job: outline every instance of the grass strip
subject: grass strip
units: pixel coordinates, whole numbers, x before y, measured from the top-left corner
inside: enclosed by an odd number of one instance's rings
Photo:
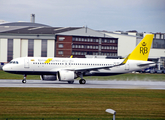
[[[165,119],[165,90],[142,90],[136,89],[138,90],[131,89],[127,90],[107,89],[68,89],[46,88],[0,88],[0,118],[54,118],[58,119],[65,118],[71,118],[75,119],[79,118],[84,119],[107,119],[113,116],[104,111],[109,108],[113,109],[117,111],[116,117],[118,120],[122,120],[122,119],[126,120],[135,119],[135,118],[140,120],[145,119]]]

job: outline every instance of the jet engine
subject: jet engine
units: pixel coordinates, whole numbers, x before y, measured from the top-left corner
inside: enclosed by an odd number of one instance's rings
[[[59,81],[74,81],[75,75],[74,71],[73,71],[62,70],[58,72],[58,77]]]
[[[56,75],[40,75],[41,80],[48,81],[56,81],[57,79]]]
[[[55,80],[61,81],[65,81],[69,83],[69,84],[73,84],[74,83],[74,79],[78,76],[74,73],[74,71],[60,70],[59,73],[58,71],[56,75],[40,75],[41,80],[48,81],[57,81]]]

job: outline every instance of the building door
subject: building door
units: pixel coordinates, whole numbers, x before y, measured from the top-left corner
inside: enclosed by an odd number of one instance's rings
[[[29,68],[29,60],[30,59],[26,58],[24,60],[24,68]]]

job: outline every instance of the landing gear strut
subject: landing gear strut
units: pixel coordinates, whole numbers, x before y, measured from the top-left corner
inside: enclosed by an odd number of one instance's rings
[[[24,77],[22,81],[22,83],[26,83],[26,79],[27,75],[24,75]]]

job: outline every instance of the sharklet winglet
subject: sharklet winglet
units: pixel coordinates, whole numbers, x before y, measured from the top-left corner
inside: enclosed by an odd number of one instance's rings
[[[128,61],[130,54],[129,54],[120,65],[122,65],[126,64],[127,60]]]

